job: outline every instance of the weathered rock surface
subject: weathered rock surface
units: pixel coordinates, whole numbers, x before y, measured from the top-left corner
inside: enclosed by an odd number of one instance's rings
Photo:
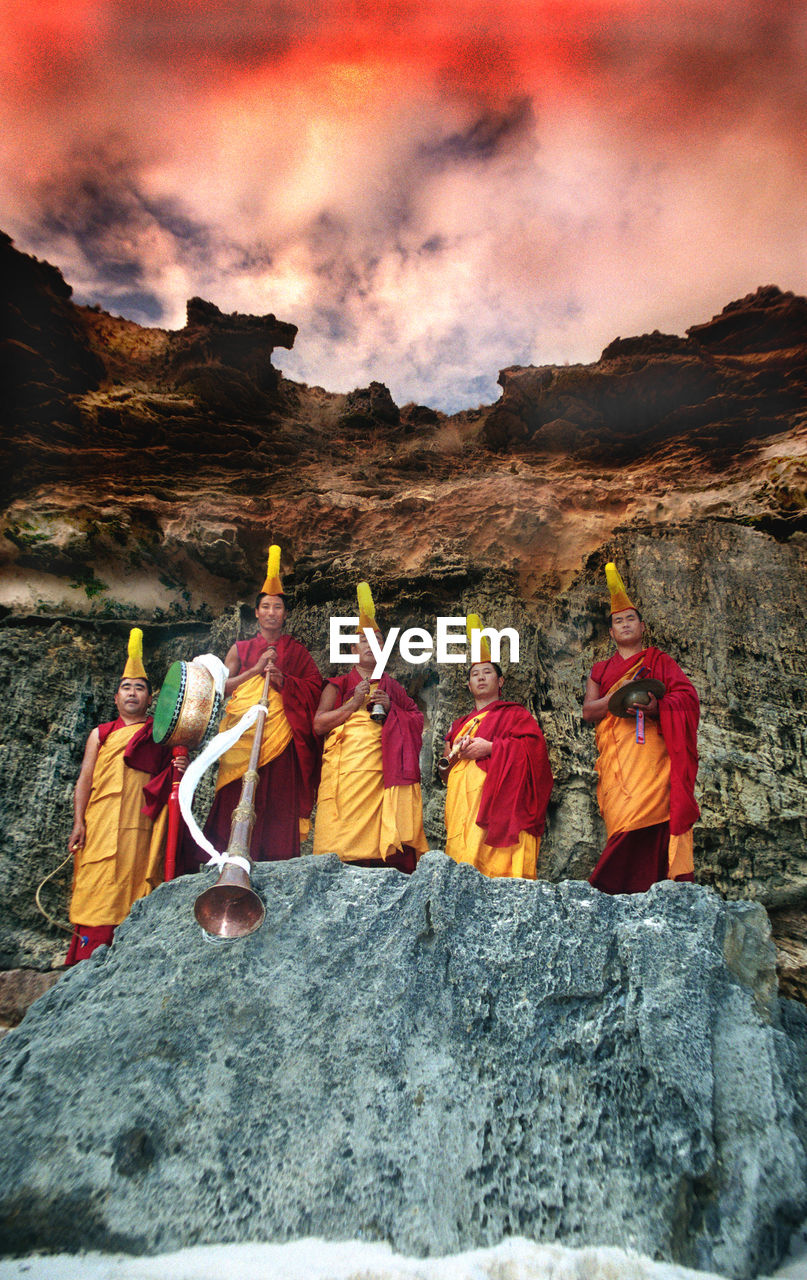
[[[11,468],[24,469],[27,450],[41,448],[48,440],[57,451],[78,429],[79,419],[74,397],[97,387],[105,372],[103,362],[87,345],[78,309],[71,301],[72,289],[55,266],[16,252],[9,237],[0,232],[0,390],[0,492],[4,497],[13,492]]]
[[[754,904],[727,904],[701,887],[660,885],[644,897],[611,899],[583,885],[490,881],[434,852],[413,875],[350,870],[331,857],[258,867],[254,881],[267,905],[267,924],[249,940],[209,943],[192,918],[196,876],[161,888],[136,907],[112,947],[65,975],[0,1047],[0,1217],[5,1250],[104,1248],[150,1253],[205,1242],[303,1237],[384,1239],[404,1253],[450,1252],[516,1235],[573,1245],[612,1244],[731,1276],[750,1276],[775,1264],[807,1205],[804,1093],[807,1082],[807,1013],[778,999],[767,916]]]
[[[31,969],[13,969],[0,972],[0,1037],[10,1027],[18,1025],[33,1002],[46,992],[58,981],[60,974],[56,972],[42,972]]]
[[[194,297],[187,303],[187,321],[185,329],[171,336],[168,358],[168,375],[179,388],[189,392],[210,408],[232,413],[235,407],[243,416],[261,418],[275,405],[280,376],[269,358],[276,346],[292,348],[297,331],[296,326],[278,321],[274,315],[263,316],[225,315],[213,304]]]
[[[591,367],[504,370],[501,401],[447,418],[415,404],[398,410],[381,383],[343,395],[289,383],[270,368],[271,348],[290,344],[294,327],[270,317],[223,316],[212,305],[192,300],[186,328],[172,334],[75,306],[59,272],[4,245],[9,325],[34,309],[21,340],[42,358],[59,403],[41,400],[27,362],[12,363],[20,405],[30,391],[42,412],[10,412],[0,476],[6,498],[0,522],[0,671],[6,683],[0,865],[0,961],[6,965],[49,964],[63,954],[63,939],[45,926],[33,907],[34,885],[60,861],[70,825],[70,800],[86,733],[109,714],[109,696],[129,624],[145,625],[147,658],[158,682],[170,661],[207,649],[223,654],[237,632],[249,633],[249,603],[263,575],[267,543],[278,540],[294,606],[291,625],[328,674],[328,615],[353,613],[357,580],[370,580],[383,625],[434,627],[434,618],[478,611],[488,623],[519,628],[521,664],[508,670],[507,694],[528,704],[542,719],[557,780],[538,873],[552,881],[588,875],[604,840],[594,798],[593,733],[578,717],[586,673],[608,651],[602,569],[614,557],[643,607],[655,642],[675,656],[696,681],[703,703],[697,877],[730,897],[752,897],[779,913],[776,934],[788,991],[807,999],[805,968],[792,960],[807,922],[807,689],[805,558],[807,547],[807,301],[772,287],[759,290],[683,336],[660,334],[615,339]],[[447,726],[466,704],[461,672],[432,662],[416,668],[398,661],[392,667],[425,713],[424,769],[427,831],[435,847],[443,843],[442,799],[432,768]],[[67,872],[46,893],[55,915],[67,896]],[[50,357],[58,349],[68,361],[62,378]]]
[[[695,451],[728,459],[740,443],[781,431],[783,420],[802,416],[807,408],[807,300],[770,285],[732,304],[708,323],[690,327],[686,338],[658,333],[613,341],[592,366],[507,368],[499,374],[503,397],[486,415],[483,433],[491,447],[521,446],[577,455],[599,461],[617,458],[627,463],[664,441],[686,435]]]
[[[798,906],[769,911],[772,928],[772,934],[777,950],[777,969],[781,991],[786,995],[802,1000],[807,989],[807,917],[803,909]]]

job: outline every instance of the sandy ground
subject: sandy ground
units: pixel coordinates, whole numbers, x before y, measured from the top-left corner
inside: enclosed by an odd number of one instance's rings
[[[493,1248],[426,1260],[401,1257],[385,1245],[354,1241],[338,1243],[310,1239],[284,1244],[250,1244],[203,1246],[150,1258],[98,1254],[37,1256],[0,1261],[0,1280],[230,1280],[362,1280],[710,1280],[714,1273],[698,1272],[632,1255],[612,1248],[567,1249],[556,1245],[541,1245],[522,1239],[511,1239]],[[774,1274],[782,1280],[807,1280],[807,1242],[803,1234],[794,1240],[794,1256]]]

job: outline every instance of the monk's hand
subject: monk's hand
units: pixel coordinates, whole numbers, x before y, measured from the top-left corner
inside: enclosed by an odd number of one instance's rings
[[[276,689],[281,690],[285,682],[285,674],[270,661],[266,666],[266,670],[269,674],[270,684]]]
[[[369,694],[370,688],[370,681],[369,677],[363,677],[357,684],[351,699],[355,705],[356,709],[363,707]]]
[[[85,824],[83,820],[76,819],[71,832],[68,843],[69,852],[74,852],[84,847],[86,836],[86,831]]]
[[[654,719],[659,719],[659,705],[658,700],[653,693],[647,692],[648,702],[644,704],[637,704],[631,707],[631,711],[634,716],[641,710],[645,716]]]
[[[388,712],[390,707],[390,699],[388,694],[379,688],[376,688],[370,696],[369,700],[373,706],[379,705],[383,708],[385,712]]]
[[[179,756],[173,757],[173,764],[177,772],[183,775],[189,763],[189,757],[186,755],[181,755]]]
[[[492,752],[492,742],[483,738],[475,737],[473,738],[466,738],[459,754],[463,759],[474,760],[478,760],[486,758],[490,756]]]

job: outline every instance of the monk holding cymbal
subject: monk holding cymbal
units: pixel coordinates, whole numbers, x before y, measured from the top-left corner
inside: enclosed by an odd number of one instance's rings
[[[610,592],[610,633],[617,650],[608,661],[595,663],[588,681],[582,711],[584,720],[597,726],[598,803],[606,825],[608,840],[589,883],[610,894],[642,892],[661,879],[694,880],[692,827],[700,813],[693,793],[698,764],[697,743],[699,700],[692,683],[671,657],[646,643],[643,618],[630,599],[614,564],[606,565],[606,577]]]

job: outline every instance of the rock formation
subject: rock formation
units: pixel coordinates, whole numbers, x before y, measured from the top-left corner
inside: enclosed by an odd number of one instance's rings
[[[275,315],[261,316],[223,315],[216,306],[197,297],[187,303],[187,321],[185,329],[171,336],[167,362],[169,376],[179,389],[185,389],[210,408],[229,414],[235,410],[250,416],[262,416],[274,404],[280,377],[271,362],[272,351],[278,346],[290,349],[293,345],[297,330],[296,326],[276,320]]]
[[[224,317],[210,304],[192,301],[187,327],[174,335],[73,305],[60,274],[3,243],[9,267],[2,351],[17,405],[35,403],[36,411],[9,413],[0,471],[3,493],[0,671],[6,680],[5,792],[0,805],[7,846],[0,858],[2,964],[45,966],[63,954],[63,939],[34,911],[34,885],[61,860],[83,739],[106,710],[127,627],[137,620],[146,631],[146,654],[158,679],[171,661],[209,648],[222,654],[237,634],[246,634],[269,540],[279,540],[294,608],[291,624],[328,673],[327,619],[353,611],[356,581],[370,579],[382,622],[433,628],[435,616],[478,611],[488,623],[519,627],[522,662],[508,672],[508,693],[535,709],[544,727],[557,780],[538,873],[551,881],[587,876],[604,841],[594,797],[593,733],[579,721],[580,699],[589,665],[608,652],[602,569],[614,557],[645,610],[655,643],[671,652],[694,678],[703,700],[697,878],[729,897],[755,899],[772,912],[786,991],[807,998],[807,751],[804,564],[807,427],[807,301],[769,286],[681,336],[656,334],[614,340],[594,365],[503,371],[501,401],[447,418],[421,405],[396,406],[380,383],[344,396],[290,382],[271,368],[271,349],[292,342],[294,328],[270,317]],[[427,831],[435,847],[442,843],[441,795],[433,770],[447,725],[465,704],[461,672],[431,663],[418,667],[393,667],[424,711]],[[16,361],[14,342],[31,350],[58,394],[42,397],[29,359]],[[58,914],[67,892],[66,872],[45,891],[46,904]]]
[[[781,432],[783,422],[807,408],[807,371],[804,356],[807,339],[807,300],[768,286],[727,308],[710,322],[689,328],[686,339],[658,333],[611,342],[595,366],[518,368],[503,370],[498,379],[503,388],[502,400],[487,413],[483,433],[494,449],[516,444],[601,461],[632,461],[662,443],[685,435],[692,450],[724,462],[746,441]]]
[[[778,998],[768,922],[760,905],[724,902],[705,888],[665,884],[635,898],[608,898],[586,885],[491,881],[435,852],[426,855],[414,876],[344,868],[334,856],[257,867],[254,881],[268,908],[265,927],[241,942],[210,943],[192,919],[196,877],[164,886],[136,906],[114,943],[66,975],[0,1046],[0,1227],[7,1250],[118,1250],[148,1254],[200,1243],[301,1238],[386,1240],[405,1255],[453,1252],[515,1236],[570,1245],[609,1244],[738,1278],[772,1270],[807,1207],[807,1012]]]

